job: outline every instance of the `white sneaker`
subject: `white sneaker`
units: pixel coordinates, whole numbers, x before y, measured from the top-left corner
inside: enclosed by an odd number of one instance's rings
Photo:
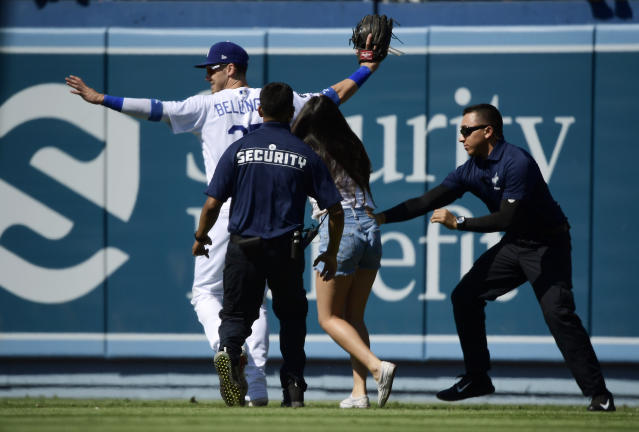
[[[396,365],[390,362],[382,361],[381,364],[381,371],[380,378],[378,382],[378,405],[380,408],[385,405],[390,395],[395,374],[396,370]]]
[[[369,399],[366,395],[358,397],[353,397],[351,394],[349,397],[340,402],[340,408],[369,408],[370,406]]]

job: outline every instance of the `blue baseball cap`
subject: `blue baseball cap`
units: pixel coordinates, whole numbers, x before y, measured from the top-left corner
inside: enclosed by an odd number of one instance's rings
[[[238,45],[228,41],[223,42],[219,42],[211,46],[205,62],[194,66],[197,68],[203,68],[210,65],[225,63],[223,64],[233,63],[239,65],[247,65],[249,57],[246,51]]]

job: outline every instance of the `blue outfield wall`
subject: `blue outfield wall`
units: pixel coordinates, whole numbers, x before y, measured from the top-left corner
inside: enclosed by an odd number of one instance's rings
[[[166,0],[88,1],[84,5],[76,0],[60,0],[40,2],[29,0],[3,0],[0,4],[0,27],[160,27],[168,28],[187,27],[214,28],[226,27],[247,28],[263,27],[304,28],[322,27],[329,28],[354,26],[363,15],[375,12],[375,2],[369,0],[279,1]],[[497,25],[547,25],[621,23],[639,23],[639,0],[601,0],[597,1],[575,0],[537,0],[499,1],[453,0],[449,1],[401,2],[377,2],[378,13],[390,16],[403,26],[416,27],[437,25],[458,26]]]
[[[189,252],[206,182],[198,140],[190,134],[173,135],[167,125],[137,120],[82,101],[63,84],[65,75],[80,75],[89,85],[114,95],[179,100],[209,89],[201,70],[193,68],[214,41],[229,39],[244,45],[252,58],[247,80],[255,87],[274,80],[288,81],[299,92],[318,91],[348,76],[357,66],[348,43],[350,28],[298,29],[247,29],[5,28],[0,30],[0,247],[0,356],[208,357],[212,355],[190,303],[193,260]],[[359,93],[341,107],[353,128],[363,139],[373,163],[372,188],[378,207],[385,208],[432,188],[467,157],[456,136],[464,105],[490,101],[503,111],[506,139],[527,149],[535,158],[572,225],[574,290],[578,311],[603,361],[639,361],[639,319],[634,311],[639,295],[634,275],[639,228],[632,218],[639,205],[639,182],[631,173],[639,152],[633,144],[639,86],[639,25],[615,25],[471,27],[400,27],[397,31],[404,56],[390,56]],[[366,313],[373,350],[383,357],[420,360],[461,359],[450,303],[450,292],[480,254],[500,239],[498,234],[457,233],[420,219],[382,227],[384,256]],[[529,284],[487,305],[487,325],[492,358],[505,360],[561,360]],[[344,352],[318,327],[315,306],[315,288],[309,264],[305,277],[310,305],[307,346],[308,358],[345,358]],[[470,195],[448,207],[470,217],[486,213],[485,207]],[[277,320],[270,315],[271,355],[278,356]],[[307,253],[307,263],[318,252],[314,243]]]

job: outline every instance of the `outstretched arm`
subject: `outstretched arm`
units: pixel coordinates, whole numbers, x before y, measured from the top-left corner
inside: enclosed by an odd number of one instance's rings
[[[376,71],[380,65],[381,61],[376,62],[370,61],[365,62],[361,62],[359,68],[349,77],[333,85],[329,88],[324,90],[322,93],[332,98],[338,104],[346,102],[350,97],[354,95],[357,91],[364,83],[372,73]],[[367,49],[371,49],[371,44],[372,36],[370,33],[367,38]],[[334,95],[330,94],[332,89]]]
[[[71,93],[81,96],[84,100],[92,104],[102,104],[104,100],[104,94],[98,92],[92,88],[86,85],[83,80],[79,77],[73,75],[69,75],[69,76],[65,78],[66,84],[72,88]]]
[[[465,218],[464,222],[459,226],[456,216],[446,209],[438,209],[434,211],[431,219],[431,223],[440,223],[451,229],[484,233],[506,231],[514,225],[517,219],[517,213],[520,203],[518,200],[507,200],[505,199],[501,202],[499,211],[483,216],[474,218]]]
[[[336,93],[339,99],[340,103],[344,103],[353,96],[370,75],[379,67],[379,63],[366,62],[361,64],[360,68],[349,77],[335,84],[331,87]],[[361,68],[367,68],[367,71]]]
[[[369,212],[370,216],[376,219],[378,225],[386,223],[400,222],[424,215],[429,212],[436,209],[449,204],[459,197],[457,192],[445,186],[440,185],[427,192],[422,196],[405,201],[388,210],[375,214]]]
[[[67,85],[72,88],[71,93],[78,95],[91,104],[100,104],[112,109],[132,116],[138,118],[153,121],[161,121],[169,122],[169,117],[164,112],[162,102],[154,99],[132,98],[125,98],[112,96],[98,92],[94,89],[85,84],[81,77],[70,75],[64,79]]]

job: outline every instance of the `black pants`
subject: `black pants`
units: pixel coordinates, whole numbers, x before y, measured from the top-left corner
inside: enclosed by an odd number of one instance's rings
[[[490,360],[486,337],[485,310],[486,300],[493,300],[527,281],[531,283],[547,324],[571,372],[584,395],[589,396],[604,393],[606,389],[600,366],[588,335],[576,313],[572,290],[571,245],[570,234],[565,232],[544,243],[508,239],[508,235],[479,257],[471,269],[462,279],[453,292],[451,297],[457,329],[463,353],[467,373],[484,373],[490,369]]]
[[[306,387],[303,376],[306,359],[304,349],[308,304],[303,284],[304,258],[291,259],[291,238],[289,234],[275,239],[267,240],[263,239],[253,245],[242,245],[235,243],[233,235],[228,245],[223,276],[224,297],[222,309],[220,313],[221,323],[219,330],[221,351],[225,346],[233,362],[238,361],[244,341],[251,333],[251,326],[258,317],[263,298],[265,282],[269,284],[273,299],[273,309],[280,322],[280,347],[283,363],[280,373],[283,388],[292,379],[301,386]]]

